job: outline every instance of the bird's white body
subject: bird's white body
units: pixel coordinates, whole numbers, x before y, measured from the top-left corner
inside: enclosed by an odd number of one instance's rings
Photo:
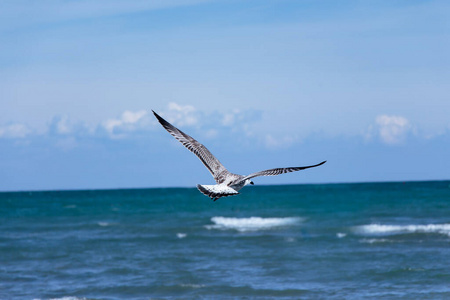
[[[233,185],[228,185],[225,183],[213,185],[197,185],[197,187],[202,193],[211,198],[214,200],[216,200],[221,197],[223,197],[240,194],[239,193],[239,189],[240,190],[245,186],[251,184],[253,184],[251,180],[247,179],[243,181],[240,181],[237,183]]]
[[[227,196],[235,195],[239,194],[239,192],[231,187],[227,186],[226,184],[206,185],[202,185],[198,184],[197,187],[202,193],[209,197],[214,198],[219,195],[222,195],[222,197]]]

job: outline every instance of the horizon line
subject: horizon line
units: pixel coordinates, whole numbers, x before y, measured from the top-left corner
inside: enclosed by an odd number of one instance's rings
[[[22,190],[0,191],[0,194],[11,193],[33,193],[56,192],[68,192],[99,191],[109,191],[132,190],[140,190],[163,189],[196,189],[195,185],[191,187],[187,186],[163,186],[159,187],[128,187],[106,188],[84,188],[50,189],[38,189]],[[306,185],[340,185],[363,184],[375,184],[398,183],[404,183],[437,182],[441,182],[450,181],[450,179],[428,179],[424,180],[401,180],[373,181],[365,181],[343,182],[312,183],[305,183],[283,184],[258,184],[253,187],[272,186],[283,186]]]

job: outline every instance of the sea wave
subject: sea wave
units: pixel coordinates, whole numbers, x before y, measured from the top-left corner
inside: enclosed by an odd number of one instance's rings
[[[205,287],[205,285],[199,284],[182,284],[179,286],[184,287],[196,289]]]
[[[188,235],[185,233],[177,233],[176,236],[180,239],[184,238]]]
[[[435,233],[442,234],[446,235],[450,237],[450,224],[437,224],[415,225],[396,225],[374,224],[369,224],[355,227],[355,232],[360,234],[367,235],[393,235],[413,233]]]
[[[335,235],[339,238],[343,238],[347,236],[347,235],[348,234],[339,232]]]
[[[81,297],[83,298],[71,296],[62,296],[64,297],[56,298],[51,298],[47,300],[87,300],[87,298]],[[43,299],[37,298],[32,299],[35,300],[41,300]]]
[[[57,298],[52,298],[48,300],[87,300],[87,298],[82,297],[82,298],[71,296],[63,296],[65,297]],[[33,299],[36,300],[41,300],[39,299]]]
[[[240,232],[257,231],[262,230],[266,230],[275,228],[295,225],[300,223],[303,219],[299,217],[272,218],[253,217],[247,218],[231,218],[217,216],[210,219],[215,224],[204,226],[208,229],[230,230],[236,230]]]
[[[97,222],[98,225],[102,227],[106,227],[112,225],[111,223],[107,222]]]
[[[380,243],[391,243],[395,241],[393,240],[381,238],[377,239],[378,238],[374,238],[368,239],[365,238],[361,240],[358,242],[363,243],[371,244]]]

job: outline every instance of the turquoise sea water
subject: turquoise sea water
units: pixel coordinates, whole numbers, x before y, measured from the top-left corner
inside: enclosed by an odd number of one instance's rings
[[[42,192],[0,193],[0,299],[450,299],[450,181],[431,182],[266,186],[246,187],[239,196],[226,198],[213,202],[193,188]]]

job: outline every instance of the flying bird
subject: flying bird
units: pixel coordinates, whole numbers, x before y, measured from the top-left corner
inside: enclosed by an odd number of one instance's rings
[[[205,146],[190,136],[180,130],[168,122],[152,110],[152,111],[159,122],[170,134],[198,157],[210,172],[217,184],[213,185],[203,185],[197,184],[197,187],[201,193],[209,197],[214,201],[220,198],[239,194],[239,191],[245,186],[250,184],[253,185],[252,178],[260,176],[273,176],[319,166],[325,163],[325,161],[315,165],[298,167],[277,168],[256,172],[246,176],[230,173],[220,162]]]

